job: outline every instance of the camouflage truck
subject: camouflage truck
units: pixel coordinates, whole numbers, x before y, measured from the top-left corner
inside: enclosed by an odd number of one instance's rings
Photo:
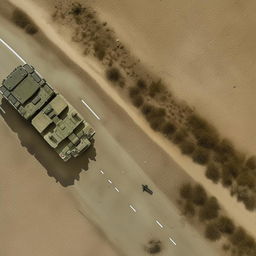
[[[3,80],[0,91],[3,96],[19,113],[22,117],[31,123],[44,139],[58,154],[65,162],[72,157],[77,157],[91,145],[91,140],[95,133],[95,132],[91,125],[84,120],[80,115],[59,93],[54,91],[52,87],[46,82],[32,66],[26,64],[22,66],[19,66],[9,74],[7,78]]]

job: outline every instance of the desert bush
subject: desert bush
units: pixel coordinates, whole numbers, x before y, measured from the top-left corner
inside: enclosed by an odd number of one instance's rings
[[[205,189],[199,184],[195,185],[195,186],[192,191],[192,200],[194,204],[199,205],[204,205],[207,199],[207,195]]]
[[[255,170],[256,168],[256,156],[252,156],[247,159],[245,164],[248,169]]]
[[[207,178],[212,180],[214,183],[218,183],[218,182],[220,178],[220,174],[219,169],[216,164],[212,163],[209,163],[207,166],[205,174]]]
[[[193,161],[199,164],[204,165],[208,162],[209,158],[209,150],[205,148],[203,148],[199,146],[197,147],[196,147],[192,155],[192,157]]]
[[[81,4],[76,2],[77,3],[72,3],[71,10],[69,14],[71,14],[75,16],[77,16],[81,14],[85,11],[86,7],[85,9]]]
[[[132,101],[133,105],[137,107],[138,108],[142,106],[144,101],[143,97],[140,95],[138,95],[134,97],[133,96]]]
[[[129,88],[129,96],[132,98],[137,96],[140,95],[140,91],[137,87],[133,86]]]
[[[217,224],[218,228],[222,233],[231,234],[234,232],[235,228],[235,226],[232,220],[229,218],[225,216],[220,216],[217,220]]]
[[[238,176],[236,180],[238,185],[243,186],[245,186],[251,189],[255,187],[256,183],[255,176],[249,171],[245,171],[241,172]]]
[[[228,187],[232,185],[233,176],[232,175],[230,171],[228,171],[230,170],[224,167],[222,167],[221,176],[221,181],[223,186]]]
[[[252,195],[245,195],[242,199],[243,202],[246,208],[247,209],[251,211],[253,211],[256,207],[256,198],[255,198],[256,196],[251,194]]]
[[[143,105],[145,106],[142,107],[142,113],[146,116],[150,114],[153,110],[154,106],[150,104],[147,103]]]
[[[150,116],[147,118],[151,128],[156,131],[161,131],[161,128],[163,124],[165,121],[164,117],[158,116]]]
[[[233,245],[237,248],[239,255],[254,256],[256,253],[256,244],[254,238],[247,234],[243,228],[239,227],[240,228],[237,228],[233,234],[232,234],[230,239]]]
[[[195,144],[192,142],[188,140],[183,140],[179,145],[180,148],[182,153],[185,154],[189,155],[192,154],[195,149]]]
[[[147,88],[147,84],[146,83],[143,79],[139,79],[136,84],[137,88],[139,88],[141,90],[145,90]]]
[[[207,224],[205,230],[205,237],[212,241],[216,241],[220,239],[221,237],[221,233],[218,228],[217,224],[215,222],[211,222]]]
[[[224,139],[214,148],[215,152],[215,160],[219,162],[224,163],[232,158],[233,158],[233,160],[237,158],[235,150],[233,145],[229,140],[225,139]]]
[[[199,212],[199,216],[200,220],[205,221],[203,220],[208,220],[213,219],[218,217],[218,213],[220,208],[216,198],[215,197],[212,197],[208,198],[204,205],[200,210]]]
[[[151,97],[155,97],[156,94],[160,94],[159,93],[164,91],[164,87],[161,81],[162,80],[160,80],[156,82],[152,82],[149,87],[148,90],[149,90],[149,94]]]
[[[189,127],[191,127],[192,130],[205,130],[209,128],[210,127],[208,123],[202,118],[196,114],[194,113],[189,117],[188,121]]]
[[[239,166],[239,164],[236,159],[232,158],[230,159],[223,164],[223,168],[227,170],[225,171],[231,175],[231,176],[235,178],[236,177],[237,177],[240,171],[240,168],[242,168],[242,166]]]
[[[192,191],[193,191],[192,187],[190,183],[184,183],[180,188],[180,196],[184,199],[191,199],[192,195]]]
[[[29,23],[30,25],[31,21],[29,17],[22,11],[18,9],[15,9],[12,14],[12,21],[18,26],[22,28],[25,28]]]
[[[97,41],[94,44],[94,49],[95,55],[99,60],[103,60],[103,57],[104,59],[106,53],[106,49],[104,45],[101,43]]]
[[[185,129],[181,128],[179,129],[177,129],[171,138],[173,142],[173,143],[178,144],[185,140],[185,139],[187,136],[187,131],[186,133]]]
[[[15,9],[12,14],[12,20],[15,24],[21,28],[25,29],[25,32],[31,35],[32,35],[38,32],[38,28],[30,18],[29,16],[28,16],[22,11],[18,9]]]
[[[184,214],[187,216],[193,217],[195,214],[195,207],[191,201],[187,200],[185,203],[184,208]]]
[[[211,149],[215,148],[218,142],[218,137],[217,133],[212,130],[214,129],[210,129],[206,130],[197,130],[193,132],[197,140],[198,145],[199,145],[203,147]]]
[[[167,136],[169,138],[171,138],[172,135],[176,130],[177,129],[175,125],[169,121],[165,121],[167,122],[163,123],[162,128],[161,130],[163,134]]]
[[[150,254],[155,254],[161,252],[162,246],[162,245],[161,241],[157,240],[150,240],[147,246],[146,247],[146,251]]]
[[[31,35],[36,34],[38,31],[38,29],[36,25],[34,24],[28,24],[25,28],[25,32]]]
[[[111,81],[112,82],[117,82],[121,77],[121,75],[119,69],[115,68],[116,67],[112,67],[108,69],[107,69],[106,73],[107,79]]]

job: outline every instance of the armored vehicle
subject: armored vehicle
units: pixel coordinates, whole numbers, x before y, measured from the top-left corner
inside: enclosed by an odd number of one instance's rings
[[[21,116],[33,125],[35,129],[39,132],[44,139],[58,154],[65,162],[72,157],[77,157],[91,145],[91,140],[95,132],[91,125],[85,121],[75,109],[67,102],[63,96],[53,90],[53,89],[32,66],[26,64],[22,66],[19,66],[4,79],[0,88],[0,92],[9,103],[18,111]]]

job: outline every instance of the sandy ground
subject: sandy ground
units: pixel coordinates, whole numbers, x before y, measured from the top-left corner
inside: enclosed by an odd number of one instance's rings
[[[183,167],[192,178],[199,182],[204,184],[208,192],[216,196],[223,207],[232,218],[238,223],[244,226],[250,233],[256,237],[256,231],[254,227],[256,223],[255,213],[248,212],[241,203],[237,203],[235,199],[230,197],[229,192],[220,185],[215,185],[205,178],[203,168],[191,162],[191,160],[181,155],[178,149],[172,146],[166,141],[152,132],[146,123],[140,118],[135,110],[123,102],[123,101],[119,96],[116,91],[111,88],[102,77],[102,71],[98,68],[97,64],[90,59],[86,59],[86,62],[77,54],[75,50],[70,47],[70,42],[66,43],[61,39],[60,35],[56,35],[56,30],[54,31],[51,26],[47,25],[51,23],[48,14],[42,10],[35,12],[37,8],[32,1],[26,0],[21,7],[29,13],[33,17],[39,17],[41,18],[36,20],[37,24],[41,26],[42,29],[46,31],[50,38],[54,39],[53,41],[71,58],[80,66],[90,73],[93,78],[97,80],[98,84],[104,89],[106,93],[110,96],[124,109],[125,109],[130,116],[147,134],[167,152]],[[153,32],[150,29],[154,27],[152,23],[147,24],[148,19],[141,23],[142,29],[144,23],[144,29],[148,34],[148,37],[143,37],[144,34],[140,31],[137,31],[138,35],[138,39],[134,40],[135,33],[138,26],[133,26],[128,22],[136,21],[136,17],[132,16],[134,10],[138,10],[135,12],[142,20],[142,16],[138,14],[141,6],[141,2],[136,4],[133,0],[125,4],[121,8],[120,1],[108,1],[109,5],[107,5],[102,2],[94,2],[97,3],[102,3],[95,6],[106,20],[117,29],[121,39],[125,39],[130,47],[139,56],[141,56],[139,52],[143,53],[143,49],[148,51],[146,55],[151,57],[154,51],[156,55],[157,50],[161,48],[164,53],[163,45],[154,46],[154,44],[148,44],[151,49],[147,48],[147,42],[149,43],[152,36],[149,36]],[[246,96],[249,90],[250,97],[248,97],[247,101],[243,100],[243,104],[239,105],[233,103],[233,107],[238,107],[241,109],[245,108],[245,111],[249,114],[241,116],[242,120],[245,116],[247,118],[247,122],[239,122],[245,124],[243,128],[248,129],[246,136],[252,132],[254,132],[248,122],[254,122],[254,120],[250,118],[255,108],[248,107],[248,104],[253,105],[251,98],[253,94],[253,90],[250,85],[245,91],[247,90]],[[180,98],[182,91],[185,99],[189,102],[188,95],[189,94],[191,99],[194,96],[193,101],[201,105],[200,100],[207,95],[212,98],[213,93],[209,93],[202,89],[199,99],[196,90],[192,92],[186,93],[186,85],[177,87],[180,88]],[[161,182],[162,186],[161,189],[166,192],[164,184],[167,186],[168,174],[161,176],[160,177],[156,173],[151,176],[155,175],[155,182]],[[158,62],[165,58],[163,52],[161,58],[154,56],[155,58],[154,62],[143,55],[145,58],[142,62],[151,63],[152,68],[154,68]],[[155,3],[151,5],[148,5],[149,10],[153,13],[154,8],[161,8],[162,12],[166,9],[161,5]],[[164,21],[160,17],[161,11],[155,13],[160,16],[154,20],[153,18],[154,23],[158,26]],[[222,105],[218,104],[218,106],[223,106],[220,112],[215,110],[215,114],[220,114],[225,110],[230,109],[225,107],[227,101],[223,100]],[[128,17],[124,15],[127,19],[122,18],[117,22],[120,13],[124,14],[125,7],[129,12]],[[207,100],[207,105],[204,106],[204,110],[209,108],[209,112],[207,116],[212,117],[209,106],[212,100]],[[240,120],[240,117],[236,119],[236,115],[230,113],[230,119],[232,116],[232,122],[236,122]],[[44,2],[37,2],[37,4],[49,11],[49,5],[45,6]],[[232,134],[230,126],[227,126],[223,132],[224,135],[227,129]],[[181,21],[177,23],[177,25],[181,31],[182,23]],[[239,138],[242,133],[236,131],[236,138]],[[182,16],[181,13],[187,13],[190,11],[185,12],[182,8],[178,13]],[[170,19],[175,19],[175,16],[179,20],[176,13],[176,16],[169,15]],[[176,10],[182,7],[176,2],[177,7]],[[164,39],[159,41],[162,45],[165,41]],[[179,93],[173,83],[173,89],[177,90],[177,94]],[[29,12],[29,5],[33,11],[34,12]],[[192,8],[200,8],[197,4]],[[233,128],[237,128],[238,126],[234,124]],[[136,8],[130,9],[134,7],[132,4],[136,5]],[[164,26],[169,27],[168,22]],[[214,85],[211,89],[217,88]],[[132,43],[136,42],[136,47]],[[105,10],[103,15],[101,11]],[[183,59],[181,59],[181,64],[183,63]],[[217,92],[223,95],[223,92]],[[137,48],[138,44],[141,48]],[[254,142],[250,139],[250,143]],[[172,68],[176,65],[171,65]],[[164,74],[164,71],[159,73]],[[206,9],[208,8],[204,5],[203,5]],[[192,83],[194,79],[191,78]],[[249,148],[246,149],[251,152]],[[121,23],[122,27],[119,27]],[[220,99],[219,95],[217,98]],[[13,2],[17,2],[13,0]],[[140,38],[141,34],[142,38]],[[169,48],[165,45],[169,50]],[[223,115],[223,119],[225,119]]]
[[[217,188],[204,178],[201,170],[198,166],[191,164],[190,160],[183,158],[175,148],[171,148],[163,139],[157,137],[158,143],[162,145],[180,164],[188,170],[193,170],[193,176],[198,180],[206,184],[209,191],[217,195],[223,205],[226,205],[226,208],[232,217],[234,217],[238,222],[242,224],[250,231],[255,235],[254,231],[255,232],[253,223],[255,223],[255,216],[254,216],[246,211],[239,205],[233,200],[230,200],[229,194],[219,186]],[[99,81],[102,87],[107,86],[104,80],[99,76],[100,72],[95,73],[95,69],[93,70],[91,65],[84,65],[83,61],[62,42],[49,28],[43,21],[41,23],[39,18],[38,23],[43,26],[54,39],[54,40],[62,49],[66,51],[70,57],[76,60],[76,63],[80,64],[85,67],[88,72],[90,72],[93,77]],[[161,186],[161,181],[163,186],[168,185],[167,179],[168,175],[171,176],[166,170],[160,178],[158,174],[154,181],[157,185]],[[151,132],[143,121],[138,119],[134,110],[130,111],[129,109],[129,114],[143,127],[145,131],[151,134]],[[123,104],[121,99],[118,97],[117,93],[112,90],[108,90],[108,94],[115,98],[118,103],[128,110],[127,106]],[[40,17],[44,16],[44,12],[35,12],[36,8],[30,8],[33,9],[33,15]],[[130,140],[127,151],[131,151],[134,144],[134,142]],[[117,133],[116,136],[117,140],[121,135]],[[237,209],[237,211],[233,213],[232,209]],[[26,8],[26,4],[24,3],[24,8]],[[105,5],[101,5],[102,9]],[[109,128],[113,129],[116,127],[111,127]],[[143,150],[139,146],[138,149]],[[150,155],[146,157],[150,159]],[[66,89],[63,89],[64,94]],[[70,96],[71,101],[73,96]],[[102,110],[100,106],[98,109]],[[113,5],[114,8],[117,5]],[[105,119],[104,122],[108,122]],[[100,220],[104,222],[104,219]],[[44,71],[47,72],[47,69]],[[107,11],[104,13],[108,13]],[[116,202],[117,204],[120,202]]]
[[[253,0],[246,1],[220,0],[215,1],[193,0],[189,2],[177,0],[157,0],[153,1],[143,0],[138,1],[134,0],[129,1],[109,0],[89,0],[90,4],[96,9],[103,19],[107,21],[115,30],[122,41],[152,70],[166,80],[169,87],[178,97],[188,102],[190,106],[194,106],[199,112],[216,126],[223,135],[231,139],[239,149],[252,154],[256,152],[255,134],[256,126],[255,116],[256,112],[255,96],[256,92],[255,56],[256,52],[255,47],[256,39],[254,31],[256,20],[255,16],[256,4]]]

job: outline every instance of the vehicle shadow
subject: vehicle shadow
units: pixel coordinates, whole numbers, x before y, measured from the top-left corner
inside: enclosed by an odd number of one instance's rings
[[[57,154],[46,142],[34,128],[26,120],[22,118],[19,114],[7,101],[3,98],[1,106],[5,113],[6,114],[2,114],[3,118],[12,131],[17,134],[22,146],[27,148],[27,151],[36,158],[47,171],[48,176],[55,178],[56,182],[60,182],[62,186],[66,187],[74,184],[75,180],[79,180],[81,170],[82,171],[87,171],[88,169],[90,160],[96,161],[96,152],[93,140],[91,147],[79,157],[71,159],[65,163]]]

